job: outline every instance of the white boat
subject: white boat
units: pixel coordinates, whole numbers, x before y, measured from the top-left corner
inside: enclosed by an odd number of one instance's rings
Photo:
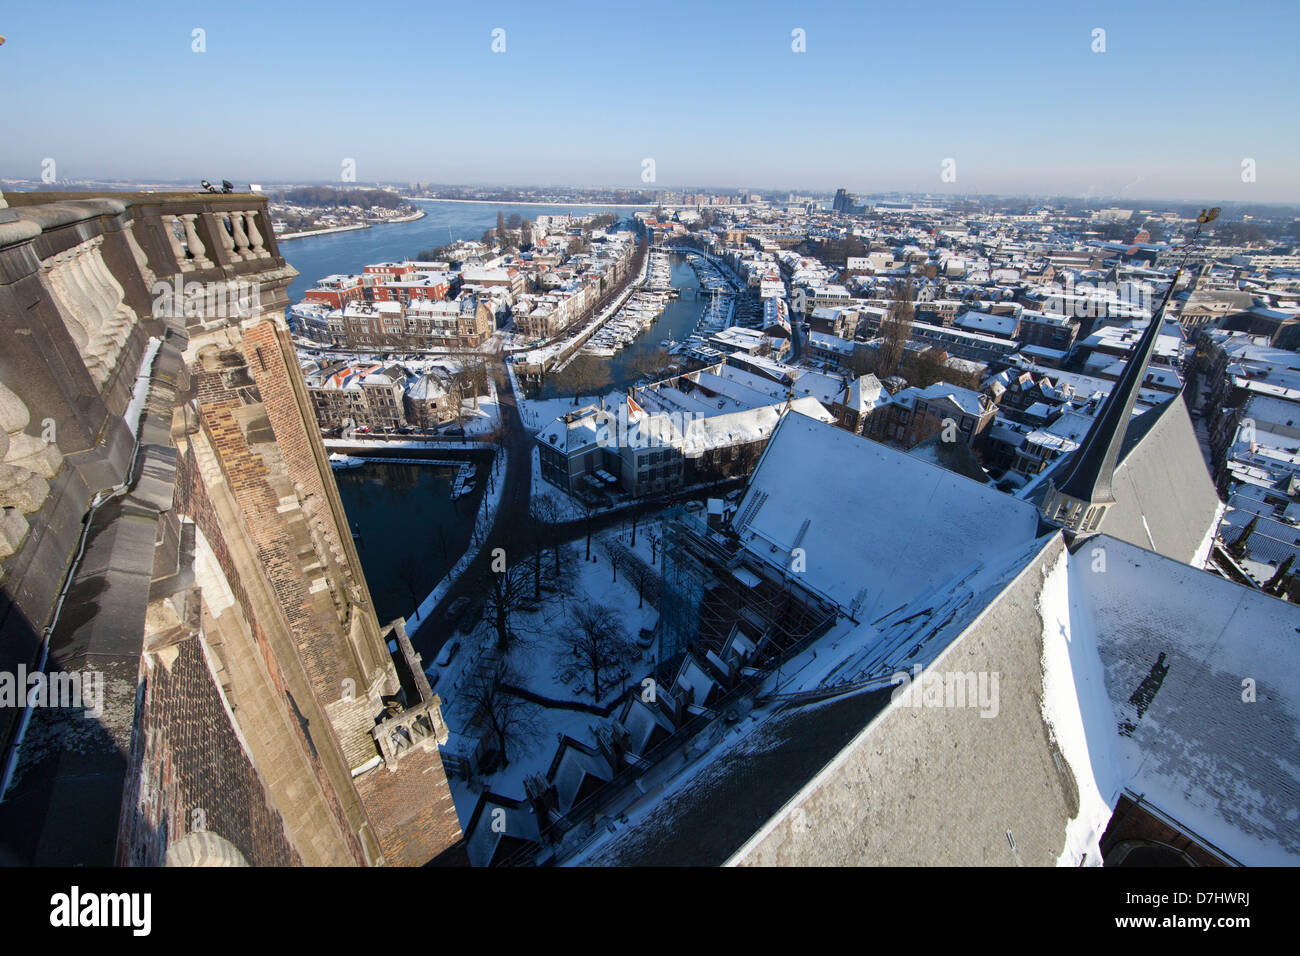
[[[359,458],[355,458],[341,453],[332,453],[329,457],[329,461],[330,467],[334,470],[344,470],[359,467],[365,464],[365,461]]]

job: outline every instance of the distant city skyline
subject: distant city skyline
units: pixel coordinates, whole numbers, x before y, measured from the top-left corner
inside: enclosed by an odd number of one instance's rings
[[[0,27],[0,85],[8,92],[0,178],[230,180],[241,182],[426,182],[518,186],[530,183],[636,189],[733,188],[950,195],[1057,196],[1175,201],[1300,202],[1300,130],[1293,121],[1295,86],[1289,42],[1300,22],[1296,4],[1271,2],[1236,5],[1229,19],[1214,4],[1092,4],[1082,10],[1015,2],[996,9],[942,4],[919,18],[902,9],[843,9],[816,3],[793,8],[763,1],[729,8],[668,2],[630,9],[585,2],[558,8],[511,3],[451,10],[400,2],[372,8],[326,2],[295,10],[240,3],[189,9],[147,0],[124,12],[79,2],[13,9]]]

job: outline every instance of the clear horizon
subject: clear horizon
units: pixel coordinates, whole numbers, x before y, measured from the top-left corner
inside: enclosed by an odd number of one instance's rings
[[[587,183],[589,188],[832,191],[1167,201],[1300,203],[1300,129],[1293,120],[1296,85],[1289,42],[1300,22],[1300,6],[1275,1],[1236,5],[1229,21],[1214,4],[1095,4],[1067,10],[1014,1],[996,9],[940,3],[925,14],[760,2],[724,8],[665,2],[646,9],[576,3],[557,9],[521,4],[439,11],[406,2],[365,9],[332,1],[289,10],[244,3],[189,8],[147,0],[124,10],[61,2],[13,10],[1,27],[0,82],[8,93],[0,177],[38,181],[52,159],[56,182],[81,179],[333,183],[418,182],[496,185]]]

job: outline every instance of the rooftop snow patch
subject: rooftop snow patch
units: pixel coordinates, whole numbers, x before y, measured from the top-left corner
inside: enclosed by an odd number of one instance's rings
[[[873,620],[978,562],[991,566],[1038,537],[1039,520],[1036,508],[925,461],[794,412],[783,417],[761,459],[733,522],[743,544],[757,557],[779,568],[792,567],[792,548],[803,549],[795,558],[804,567],[799,580],[847,608],[860,600],[858,620]]]
[[[1107,536],[1098,536],[1072,557],[1070,579],[1075,609],[1071,638],[1096,644],[1112,710],[1109,726],[1094,726],[1106,717],[1099,707],[1084,712],[1088,742],[1110,735],[1125,788],[1244,865],[1297,865],[1300,861],[1300,769],[1295,743],[1300,732],[1300,656],[1296,652],[1300,608]]]

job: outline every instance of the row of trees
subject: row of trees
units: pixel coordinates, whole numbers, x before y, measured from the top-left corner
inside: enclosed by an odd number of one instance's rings
[[[513,246],[521,251],[527,251],[533,247],[533,230],[534,226],[531,220],[523,219],[517,214],[512,214],[507,218],[502,210],[498,210],[495,231],[484,235],[490,235],[504,248]]]
[[[298,205],[329,208],[355,206],[363,208],[380,208],[395,209],[410,205],[407,201],[395,193],[379,189],[342,189],[330,186],[306,186],[279,192],[275,198],[280,201]]]
[[[919,351],[908,349],[915,313],[915,288],[910,280],[901,284],[895,284],[892,290],[893,300],[879,330],[880,340],[875,354],[862,350],[856,352],[851,364],[851,371],[854,377],[872,373],[882,379],[895,375],[901,376],[911,385],[924,388],[941,381],[951,384],[978,390],[981,383],[977,373],[948,366],[949,354],[940,348],[932,347]]]
[[[583,395],[591,396],[611,387],[613,382],[609,362],[599,357],[580,353],[561,369],[551,374],[551,381],[558,392],[565,395],[573,394],[575,406]],[[674,363],[673,357],[663,347],[645,351],[638,351],[629,358],[626,367],[637,381],[656,381],[667,377],[672,374]]]

